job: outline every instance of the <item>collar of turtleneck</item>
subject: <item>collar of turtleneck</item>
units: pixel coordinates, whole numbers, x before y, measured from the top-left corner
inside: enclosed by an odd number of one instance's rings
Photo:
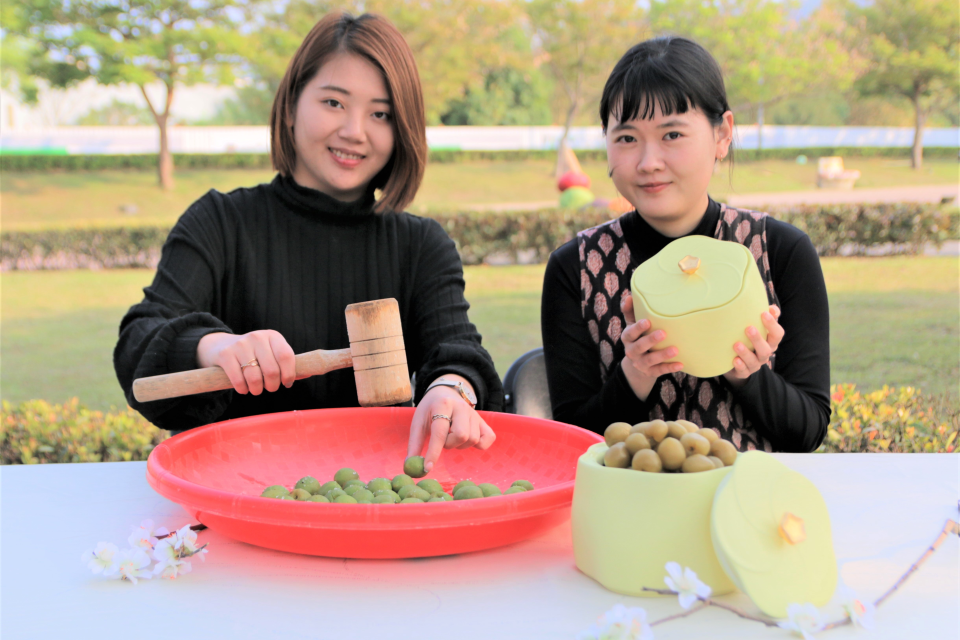
[[[278,173],[270,185],[273,190],[285,205],[298,214],[313,218],[320,216],[330,216],[343,221],[359,221],[373,215],[373,206],[375,202],[374,193],[370,191],[357,200],[346,202],[338,200],[320,191],[299,185],[291,176],[284,176]]]

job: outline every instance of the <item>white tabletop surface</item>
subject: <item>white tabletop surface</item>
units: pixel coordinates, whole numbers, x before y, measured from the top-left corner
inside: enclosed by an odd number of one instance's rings
[[[413,560],[345,560],[295,555],[238,543],[209,529],[198,536],[210,549],[205,562],[194,562],[193,572],[177,579],[141,581],[138,585],[95,576],[79,561],[82,553],[104,540],[124,548],[132,526],[148,518],[170,529],[193,523],[183,509],[152,491],[145,478],[145,463],[98,463],[0,467],[0,634],[4,640],[32,638],[216,639],[220,638],[401,639],[572,639],[615,603],[644,607],[652,621],[681,611],[675,598],[634,598],[611,593],[575,568],[568,522],[538,538],[499,549],[456,556]],[[871,601],[885,591],[931,544],[948,518],[957,519],[960,494],[960,456],[945,454],[777,454],[778,459],[812,479],[828,503],[842,580]],[[848,627],[823,632],[821,638],[960,638],[960,539],[954,536],[877,611],[874,632],[858,632]],[[740,619],[725,611],[711,609],[654,627],[655,638],[790,638],[787,632]],[[744,594],[733,594],[720,600],[756,611]],[[834,602],[821,609],[830,621],[839,617],[839,607]]]

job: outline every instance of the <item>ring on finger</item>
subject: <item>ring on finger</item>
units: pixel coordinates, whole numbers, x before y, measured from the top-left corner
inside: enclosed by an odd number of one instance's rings
[[[450,421],[452,426],[452,420],[450,416],[443,414],[434,414],[431,419],[431,422],[439,419],[443,419],[448,421]]]
[[[240,370],[242,371],[244,368],[249,367],[258,367],[260,366],[258,361],[255,357],[247,363],[243,365],[241,365]]]

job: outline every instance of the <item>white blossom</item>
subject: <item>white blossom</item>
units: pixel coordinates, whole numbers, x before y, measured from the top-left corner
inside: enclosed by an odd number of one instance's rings
[[[150,570],[144,570],[144,568],[149,566],[151,562],[149,557],[141,548],[132,548],[123,550],[116,554],[117,560],[117,571],[114,577],[124,580],[128,580],[136,584],[139,578],[148,579],[152,576]]]
[[[91,569],[94,574],[102,573],[106,576],[111,576],[117,572],[117,556],[119,549],[114,543],[100,542],[94,550],[84,552],[81,557],[81,561],[85,563]]]
[[[148,519],[141,522],[140,528],[135,528],[128,538],[128,542],[132,547],[139,548],[149,553],[154,548],[158,541],[158,536],[166,536],[170,532],[164,527],[154,529],[152,520]]]
[[[851,621],[855,627],[869,630],[874,628],[874,619],[875,607],[873,603],[860,599],[854,591],[847,586],[842,584],[838,590],[842,607],[846,614],[850,617]]]
[[[191,572],[192,566],[190,561],[182,559],[173,559],[159,562],[154,567],[153,573],[161,578],[170,579],[174,579],[181,575]]]
[[[201,560],[205,560],[203,556],[207,553],[204,545],[198,548],[197,541],[197,532],[192,530],[188,525],[176,531],[176,535],[181,543],[180,550],[181,557],[189,557],[195,555],[199,555]]]
[[[813,640],[814,634],[820,631],[823,625],[819,611],[813,604],[809,603],[803,604],[793,603],[788,606],[787,611],[789,620],[785,622],[780,622],[778,626],[783,629],[791,631],[795,634],[800,636],[805,640]]]
[[[653,640],[654,636],[651,628],[647,623],[645,610],[637,607],[628,608],[622,604],[617,604],[612,609],[601,616],[596,623],[580,634],[577,640]]]
[[[678,593],[679,605],[686,610],[700,598],[707,598],[712,591],[710,587],[698,579],[696,574],[690,567],[682,568],[677,562],[668,562],[665,567],[669,575],[663,579],[669,589]]]

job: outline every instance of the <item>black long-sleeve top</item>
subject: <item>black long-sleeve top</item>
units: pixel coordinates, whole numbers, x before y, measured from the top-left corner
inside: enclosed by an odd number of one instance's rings
[[[829,315],[826,289],[817,253],[805,232],[772,217],[767,219],[767,245],[773,283],[782,311],[779,321],[785,333],[776,353],[774,368],[762,367],[739,388],[730,388],[759,435],[769,439],[777,451],[813,451],[825,436],[830,416]],[[604,383],[600,376],[600,357],[581,311],[580,261],[576,238],[553,252],[545,272],[541,311],[542,337],[554,419],[576,425],[601,433],[612,421],[647,421],[655,402],[655,392],[642,402],[633,392],[619,364]],[[627,245],[638,264],[646,261],[674,240],[657,232],[635,211],[620,219]],[[720,206],[711,199],[700,223],[689,235],[713,236],[719,220]]]
[[[457,373],[470,381],[477,393],[478,409],[501,410],[504,397],[499,377],[474,325],[468,321],[461,262],[454,243],[436,221],[403,213],[373,214],[373,194],[345,203],[279,175],[271,183],[224,193],[211,190],[186,210],[166,240],[153,284],[144,289],[144,300],[131,308],[123,319],[114,356],[115,371],[130,405],[159,427],[177,431],[220,420],[297,409],[359,406],[352,368],[297,381],[290,389],[242,395],[230,390],[143,403],[132,397],[132,382],[138,378],[195,369],[198,341],[212,331],[240,334],[267,329],[277,330],[297,353],[321,349],[333,350],[350,347],[344,311],[347,304],[391,297],[398,300],[409,370],[418,374],[414,400],[421,398],[427,385],[443,373]]]

